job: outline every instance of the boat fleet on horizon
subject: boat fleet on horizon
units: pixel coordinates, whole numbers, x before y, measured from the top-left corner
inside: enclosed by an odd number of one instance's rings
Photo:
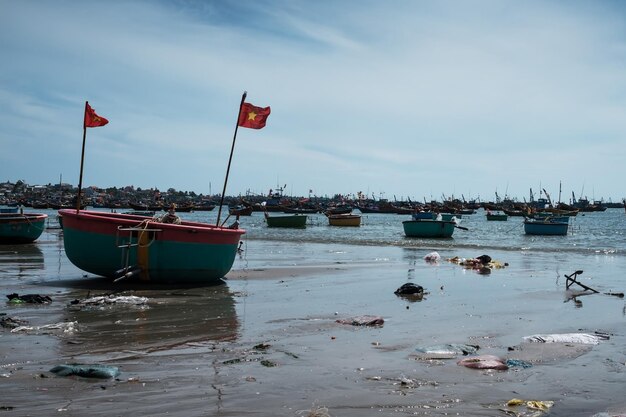
[[[329,226],[360,227],[362,214],[389,213],[410,215],[412,219],[402,221],[405,236],[409,238],[451,238],[455,229],[468,229],[458,224],[462,216],[476,213],[477,209],[484,208],[487,221],[505,221],[511,216],[524,216],[524,232],[529,235],[567,235],[570,218],[584,211],[604,211],[607,207],[580,199],[571,205],[553,205],[548,196],[529,203],[520,203],[505,200],[494,203],[468,202],[452,199],[440,203],[390,202],[384,199],[330,200],[321,203],[307,198],[296,199],[284,197],[281,192],[274,192],[262,201],[239,198],[228,203],[211,204],[201,207],[179,205],[176,211],[209,210],[220,207],[216,224],[182,220],[177,223],[164,222],[164,216],[155,215],[156,211],[164,209],[163,201],[157,205],[131,204],[128,212],[85,210],[83,205],[58,209],[59,222],[62,226],[65,254],[74,265],[86,272],[110,278],[115,282],[122,280],[137,280],[142,282],[210,284],[219,283],[232,267],[244,230],[239,227],[239,218],[257,211],[263,212],[267,227],[306,228],[308,214],[323,212],[328,219]],[[0,207],[0,244],[28,243],[37,240],[45,228],[48,215],[41,213],[25,213],[22,207]],[[221,208],[227,208],[229,216],[220,224]],[[231,218],[235,220],[229,225],[225,224]]]

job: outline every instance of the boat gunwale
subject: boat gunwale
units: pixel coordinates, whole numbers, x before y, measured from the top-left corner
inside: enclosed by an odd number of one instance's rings
[[[157,226],[161,229],[165,229],[194,232],[202,231],[205,232],[220,232],[226,234],[233,234],[242,235],[247,232],[243,229],[233,229],[226,227],[205,223],[181,220],[181,224],[167,223],[162,223],[148,217],[138,215],[80,210],[78,212],[74,209],[62,209],[57,212],[61,217],[65,216],[72,217],[76,219],[85,218],[92,218],[102,222],[113,222],[125,226],[137,226],[137,221],[144,222],[151,226]]]
[[[49,216],[44,213],[0,213],[0,221],[3,223],[8,223],[14,221],[18,222],[31,221],[36,221],[45,220]]]

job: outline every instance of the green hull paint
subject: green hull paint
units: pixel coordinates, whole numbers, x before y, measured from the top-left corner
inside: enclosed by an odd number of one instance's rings
[[[120,238],[116,245],[116,237],[111,235],[80,231],[65,227],[64,232],[64,243],[67,256],[74,265],[83,270],[97,275],[114,278],[117,271],[123,268],[136,266],[142,263],[139,254],[140,250],[145,250],[147,268],[143,269],[139,276],[140,279],[158,282],[178,282],[207,284],[216,283],[229,272],[233,264],[237,251],[237,244],[206,244],[155,240],[143,249],[138,249],[136,245],[129,249],[117,247],[128,244],[128,238]],[[137,243],[135,237],[131,243]],[[128,262],[125,260],[128,251]]]
[[[426,220],[410,220],[408,221],[403,221],[403,226],[406,237],[440,238],[448,238],[452,236],[456,223],[448,221]]]
[[[40,237],[45,227],[45,222],[48,215],[30,215],[8,214],[2,214],[0,217],[0,243],[4,244],[23,243],[29,243],[34,241]]]
[[[544,222],[540,221],[525,221],[524,226],[525,234],[530,235],[567,235],[568,227],[568,223],[558,222],[550,222],[548,221]]]
[[[266,220],[269,227],[298,228],[306,228],[306,224],[307,216],[305,215],[293,214],[295,215],[281,216],[266,216]]]
[[[486,217],[488,221],[507,221],[508,217],[508,215],[506,214],[487,214]]]

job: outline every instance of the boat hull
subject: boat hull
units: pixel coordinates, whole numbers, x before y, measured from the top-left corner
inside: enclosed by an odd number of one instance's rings
[[[64,244],[67,257],[77,267],[87,272],[111,278],[119,278],[125,275],[120,271],[137,271],[136,275],[140,280],[153,282],[209,284],[219,283],[230,270],[234,262],[240,238],[246,231],[239,229],[229,229],[203,223],[183,222],[179,225],[155,222],[143,216],[71,210],[60,210],[59,214],[63,219]]]
[[[361,215],[345,214],[334,214],[334,215],[328,215],[329,225],[333,226],[354,227],[359,227],[361,224]]]
[[[569,224],[564,222],[536,221],[524,221],[524,228],[525,234],[530,235],[567,235],[567,232]]]
[[[507,221],[508,219],[508,215],[506,214],[487,214],[486,217],[488,221]]]
[[[266,220],[268,227],[296,228],[306,228],[307,215],[294,214],[292,215],[280,216],[272,216],[266,215]]]
[[[425,220],[408,220],[403,222],[403,226],[406,237],[442,238],[448,238],[452,236],[455,228],[455,223],[451,221]]]
[[[0,213],[0,244],[14,244],[31,243],[40,237],[45,227],[45,223],[48,216],[44,214],[28,213],[26,214]]]

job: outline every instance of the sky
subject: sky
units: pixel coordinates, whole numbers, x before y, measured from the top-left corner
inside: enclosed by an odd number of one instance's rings
[[[86,130],[83,186],[159,188],[210,194],[222,193],[243,91],[247,91],[246,103],[272,108],[265,129],[238,128],[225,195],[265,194],[279,186],[290,196],[322,196],[364,194],[378,198],[419,201],[454,197],[490,201],[507,196],[522,201],[544,188],[554,201],[568,202],[571,196],[618,201],[626,196],[626,3],[620,1],[406,0],[381,1],[367,0],[199,0],[25,1],[0,0],[0,181],[24,181],[30,184],[79,183],[85,100],[110,124]]]

